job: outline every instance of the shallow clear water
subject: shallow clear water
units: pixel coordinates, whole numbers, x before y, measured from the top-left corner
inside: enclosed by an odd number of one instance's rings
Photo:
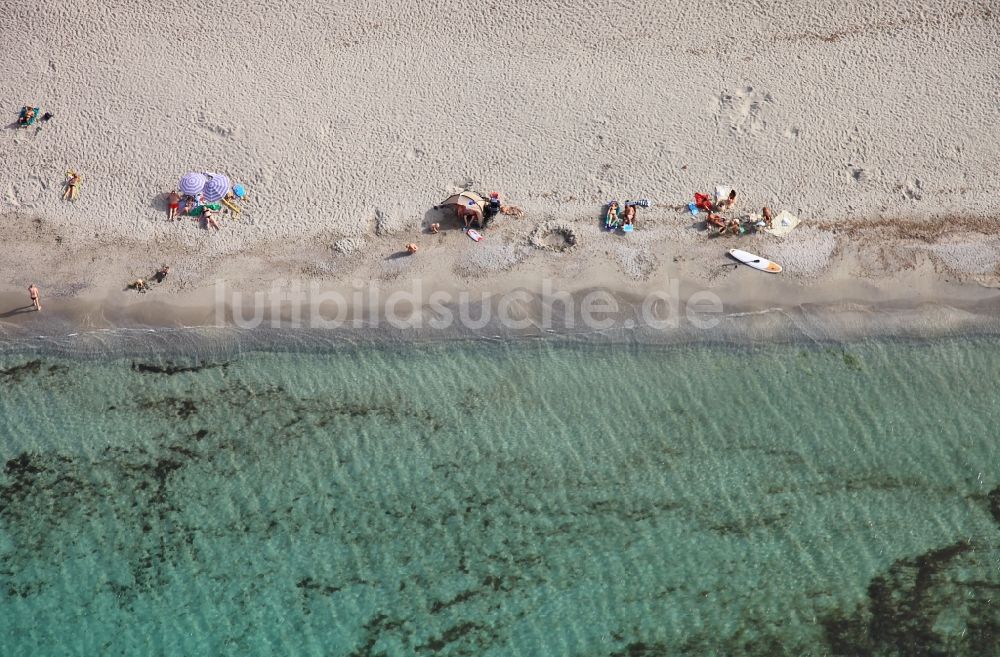
[[[743,348],[461,344],[340,350],[323,354],[256,353],[198,364],[164,360],[88,361],[16,356],[0,357],[0,620],[3,655],[567,655],[983,655],[1000,653],[1000,400],[1000,347],[984,339],[933,342]]]

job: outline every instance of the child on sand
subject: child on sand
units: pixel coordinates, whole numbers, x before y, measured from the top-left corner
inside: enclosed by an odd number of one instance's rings
[[[416,253],[419,248],[417,244],[413,243],[408,243],[405,247],[407,254],[412,255]]]

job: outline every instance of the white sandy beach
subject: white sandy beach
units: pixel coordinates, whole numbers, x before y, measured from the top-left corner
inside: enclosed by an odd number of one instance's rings
[[[786,276],[808,299],[823,282],[896,285],[899,278],[998,285],[1000,186],[1000,11],[988,1],[893,3],[617,2],[395,3],[355,0],[330,5],[300,0],[275,5],[174,0],[150,6],[119,2],[74,3],[48,0],[10,5],[0,17],[0,39],[9,64],[0,75],[7,119],[0,134],[1,288],[15,293],[34,281],[48,300],[77,296],[119,303],[124,283],[169,262],[174,274],[157,294],[205,291],[221,277],[240,285],[266,287],[275,278],[321,279],[331,285],[423,277],[429,285],[512,286],[542,278],[636,289],[676,277],[727,290],[748,273],[721,267],[726,249],[740,247],[783,262]],[[188,170],[222,172],[251,189],[243,217],[210,234],[193,221],[167,223],[165,195]],[[742,210],[788,209],[804,221],[791,235],[711,239],[683,208],[695,191],[709,191],[718,183],[737,187]],[[429,236],[432,206],[466,185],[524,209],[524,219],[500,218],[478,245],[456,230]],[[629,237],[601,232],[597,220],[607,199],[644,197],[653,202]],[[581,242],[571,252],[555,254],[530,247],[530,231],[548,219],[573,224]],[[15,128],[16,112],[26,103],[56,114],[43,130]],[[61,183],[68,168],[84,175],[79,202],[61,202]],[[412,240],[422,249],[412,258],[388,258]]]

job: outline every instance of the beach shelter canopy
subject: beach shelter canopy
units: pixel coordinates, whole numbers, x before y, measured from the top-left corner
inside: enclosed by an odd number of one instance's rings
[[[195,172],[189,172],[180,178],[179,187],[182,194],[193,196],[201,193],[208,179],[204,174]]]
[[[209,174],[210,176],[204,186],[202,191],[204,201],[209,202],[214,202],[223,199],[229,191],[230,187],[230,182],[228,178],[221,174]]]
[[[464,191],[450,196],[439,205],[444,206],[449,205],[456,206],[456,210],[459,217],[471,212],[477,216],[480,221],[482,219],[486,201],[483,197],[474,192],[468,191]]]

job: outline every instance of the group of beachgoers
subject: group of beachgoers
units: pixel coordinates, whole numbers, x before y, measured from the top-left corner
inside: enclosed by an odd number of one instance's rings
[[[447,206],[453,206],[455,210],[455,216],[464,233],[477,242],[483,239],[478,231],[486,229],[493,220],[500,214],[518,217],[523,216],[523,211],[519,207],[502,205],[498,191],[491,192],[488,196],[467,190],[453,195],[441,204],[434,207],[438,209]],[[404,245],[404,250],[407,255],[414,255],[419,249],[419,245],[412,242]],[[437,234],[441,232],[442,226],[440,222],[433,222],[428,227],[428,233]]]
[[[604,218],[604,228],[610,232],[620,231],[624,233],[628,233],[633,232],[636,222],[636,213],[638,207],[648,208],[651,203],[647,200],[644,199],[636,201],[626,200],[623,205],[616,200],[610,201],[607,205],[607,209]]]
[[[246,195],[244,188],[238,184],[233,190],[228,191],[220,202],[207,202],[195,195],[181,194],[175,189],[168,194],[168,221],[180,221],[185,216],[200,220],[206,230],[214,228],[217,232],[220,228],[217,220],[225,210],[233,218],[237,217],[243,209],[236,204],[238,199],[245,199]]]
[[[150,282],[143,278],[137,278],[126,286],[129,289],[141,293],[147,292],[150,288]],[[157,284],[163,283],[170,272],[170,267],[167,265],[162,265],[160,269],[155,272],[151,277],[151,281]]]
[[[720,213],[734,209],[736,205],[737,193],[735,189],[730,189],[727,194],[723,188],[716,196],[715,201],[707,194],[695,192],[694,201],[688,206],[692,215],[697,216],[703,210],[706,214],[706,225],[710,231],[710,235],[720,236],[725,235],[737,236],[750,233],[755,233],[760,230],[773,228],[774,215],[771,209],[765,205],[762,209],[760,216],[738,217],[727,218]]]

